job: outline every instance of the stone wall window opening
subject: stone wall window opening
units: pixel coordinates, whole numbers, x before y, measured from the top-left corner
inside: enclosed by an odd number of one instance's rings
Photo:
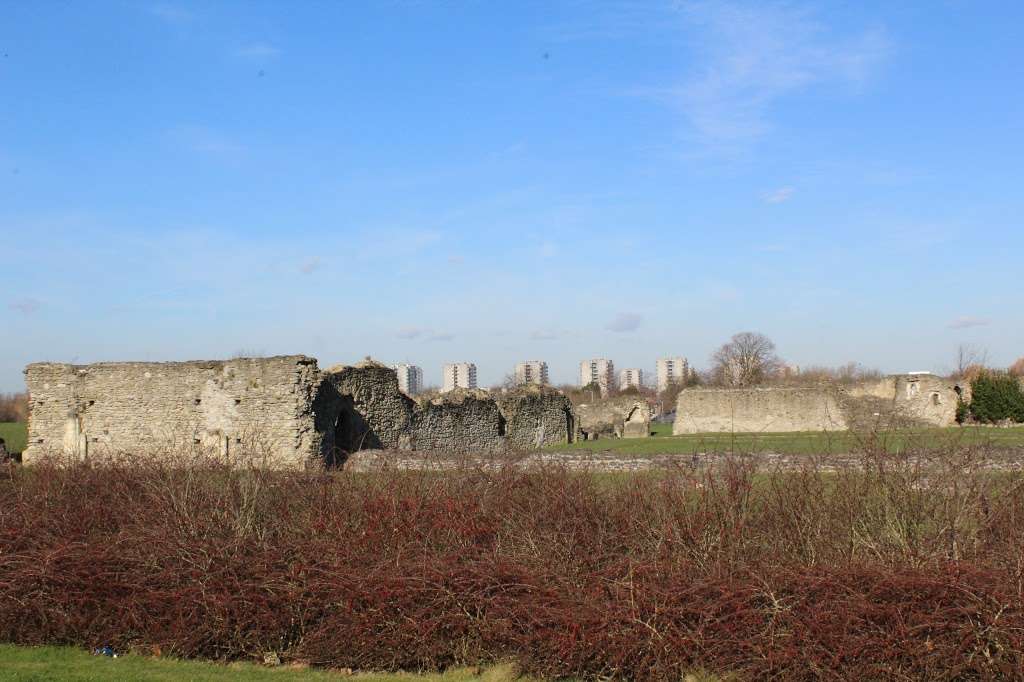
[[[941,405],[941,398],[940,393],[934,391],[931,395],[933,405],[937,406]]]

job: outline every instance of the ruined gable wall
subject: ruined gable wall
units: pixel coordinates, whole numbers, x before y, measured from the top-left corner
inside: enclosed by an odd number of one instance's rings
[[[273,465],[303,466],[320,451],[320,438],[314,423],[312,407],[318,376],[316,361],[303,355],[267,358],[201,362],[68,364],[40,363],[29,365],[25,372],[30,398],[29,443],[23,458],[28,463],[49,453],[76,458],[120,452],[139,452],[159,448],[173,452],[200,449],[226,456],[265,455]]]
[[[528,450],[554,444],[565,444],[573,441],[576,427],[571,401],[559,391],[546,387],[529,386],[518,389],[500,397],[497,402],[499,410],[505,421],[505,432],[510,448],[518,450]]]
[[[834,391],[826,386],[805,388],[760,388],[736,389],[692,388],[681,391],[678,396],[676,419],[673,428],[673,434],[713,432],[779,432],[841,430],[847,428],[847,422]]]

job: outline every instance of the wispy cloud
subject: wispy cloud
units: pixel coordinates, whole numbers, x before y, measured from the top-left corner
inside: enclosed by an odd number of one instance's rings
[[[421,339],[425,341],[445,342],[454,340],[455,336],[453,333],[435,331],[429,328],[411,327],[407,327],[399,330],[396,335],[399,339],[408,340]]]
[[[865,30],[853,35],[837,36],[808,9],[789,3],[739,3],[709,0],[681,4],[683,15],[696,34],[703,65],[694,74],[671,92],[700,141],[712,146],[731,146],[756,138],[771,129],[767,111],[781,99],[819,85],[840,84],[860,86],[890,51],[890,41],[881,29]]]
[[[322,262],[320,258],[314,256],[303,262],[299,267],[300,272],[307,275],[311,274],[322,266]]]
[[[428,331],[421,328],[410,327],[399,329],[396,335],[399,339],[410,340],[418,338],[426,333]]]
[[[982,326],[986,326],[990,324],[990,319],[982,318],[971,316],[962,316],[950,321],[947,327],[951,329],[963,329]]]
[[[236,157],[245,153],[247,149],[244,145],[224,134],[204,126],[187,125],[173,129],[170,134],[172,139],[178,144],[192,151],[213,156],[228,157]]]
[[[149,7],[150,13],[160,19],[169,23],[185,23],[191,21],[194,17],[193,13],[182,7],[174,4],[166,3],[159,3]]]
[[[785,202],[789,200],[795,192],[795,187],[787,186],[762,193],[761,197],[766,203],[777,204]]]
[[[20,300],[12,302],[8,304],[9,309],[17,311],[26,316],[32,315],[40,309],[42,305],[41,301],[31,298],[25,298]]]
[[[361,256],[377,258],[382,253],[390,254],[393,258],[416,255],[440,242],[443,237],[443,233],[434,229],[366,229],[360,239],[361,246],[359,252]]]
[[[282,50],[272,44],[260,42],[244,45],[237,48],[233,51],[234,56],[245,59],[256,60],[262,60],[275,58],[282,54]]]
[[[617,314],[606,326],[607,330],[621,333],[635,331],[642,325],[643,319],[642,315],[635,313],[630,313],[626,312]]]

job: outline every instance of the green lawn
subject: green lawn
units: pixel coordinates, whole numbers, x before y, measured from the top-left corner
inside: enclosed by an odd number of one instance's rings
[[[127,680],[145,682],[244,682],[337,682],[342,680],[354,682],[508,682],[519,678],[510,666],[499,666],[480,672],[464,669],[434,675],[361,673],[354,675],[336,671],[301,668],[286,665],[275,667],[238,663],[228,664],[126,655],[115,658],[92,655],[87,651],[66,647],[22,647],[0,644],[0,681],[119,682]]]
[[[25,447],[27,439],[27,427],[25,423],[21,422],[9,423],[11,422],[0,422],[0,438],[4,438],[8,452],[22,452]]]
[[[732,452],[743,453],[774,452],[782,454],[838,454],[851,452],[868,439],[875,438],[889,450],[895,452],[922,446],[966,445],[988,443],[1011,447],[1024,447],[1024,426],[1009,428],[958,427],[885,432],[874,435],[846,432],[741,433],[701,434],[672,436],[672,424],[653,424],[652,437],[644,439],[602,439],[565,445],[549,446],[548,450],[585,450],[597,452],[611,452],[627,456],[647,456],[667,454],[691,454],[699,452]]]

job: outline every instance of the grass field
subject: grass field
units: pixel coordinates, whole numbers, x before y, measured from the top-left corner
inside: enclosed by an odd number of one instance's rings
[[[700,434],[672,436],[672,424],[653,424],[652,437],[645,439],[602,439],[548,447],[549,450],[587,450],[595,452],[611,452],[628,456],[648,456],[668,454],[691,454],[699,452],[729,452],[746,453],[773,452],[783,454],[839,454],[851,452],[871,438],[876,438],[889,452],[898,453],[909,448],[988,444],[1009,447],[1024,447],[1024,426],[1004,429],[977,427],[961,427],[884,432],[873,435],[845,432],[744,433]]]
[[[0,422],[0,437],[6,442],[6,446],[9,452],[22,452],[25,448],[27,437],[26,423],[12,423]]]
[[[827,433],[823,432],[704,434],[672,436],[672,424],[652,424],[652,438],[642,439],[604,439],[564,445],[549,446],[548,450],[575,450],[618,453],[627,456],[649,456],[669,454],[685,455],[701,452],[729,452],[746,453],[773,452],[781,454],[841,454],[850,452],[862,445],[869,436],[858,433],[841,432]],[[951,428],[885,432],[875,436],[890,452],[897,453],[909,448],[987,444],[1008,447],[1024,447],[1024,425],[1012,428],[956,427]],[[27,436],[25,423],[0,423],[0,437],[5,439],[9,452],[20,452],[24,450]]]
[[[24,647],[0,644],[0,681],[13,681],[120,682],[127,680],[146,682],[165,682],[187,680],[191,682],[321,682],[343,680],[355,682],[504,682],[519,679],[511,667],[498,666],[481,672],[471,669],[460,669],[433,675],[352,673],[285,666],[271,667],[240,663],[223,664],[129,655],[113,658],[93,655],[83,650],[67,647]]]

